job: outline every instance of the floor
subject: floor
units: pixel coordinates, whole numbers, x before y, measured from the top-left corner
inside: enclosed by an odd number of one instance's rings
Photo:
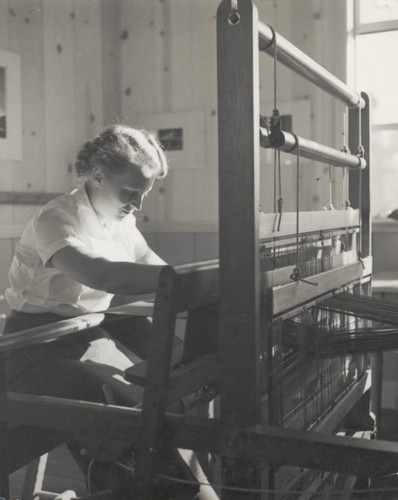
[[[41,490],[59,493],[68,490],[74,490],[78,496],[83,496],[87,495],[87,491],[84,477],[65,445],[63,445],[53,450],[49,455],[44,482]],[[361,483],[357,483],[357,491],[351,494],[350,500],[398,500],[398,474],[389,477],[373,481],[370,486],[371,490],[366,492],[361,491],[367,488],[367,482]],[[382,420],[379,434],[379,438],[383,440],[398,441],[398,416],[396,411],[392,410],[384,410],[382,416]],[[11,492],[10,500],[14,500],[21,499],[22,488],[26,470],[25,468],[18,471],[11,476]],[[338,497],[333,495],[333,497],[329,497],[337,500]]]
[[[359,491],[355,491],[350,495],[350,500],[398,500],[398,473],[384,478],[374,479],[369,484],[367,480],[358,482],[356,488]],[[378,439],[388,441],[398,441],[398,413],[394,410],[383,410],[382,415],[380,429],[379,427]],[[365,493],[365,491],[368,487],[369,489]]]
[[[85,496],[87,492],[85,481],[82,473],[78,467],[66,446],[63,445],[51,451],[48,457],[44,482],[41,489],[44,491],[59,493],[69,490],[75,491],[77,496]],[[22,491],[26,471],[26,467],[12,474],[10,484],[10,500],[14,500],[21,499]]]

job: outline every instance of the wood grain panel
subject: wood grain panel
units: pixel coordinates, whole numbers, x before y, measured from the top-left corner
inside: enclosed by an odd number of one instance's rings
[[[198,261],[218,258],[219,251],[218,244],[218,233],[195,233],[195,260]]]
[[[3,0],[0,4],[0,27],[1,25],[0,33],[0,46],[2,49],[9,50],[9,21],[8,23],[9,15],[9,11],[8,0]]]
[[[176,233],[165,233],[163,234],[159,234],[158,238],[159,244],[159,253],[165,261],[171,264],[178,264],[182,263],[193,262],[195,253],[194,248],[194,237],[192,234]]]
[[[191,54],[190,69],[192,76],[191,86],[192,90],[192,102],[201,109],[212,110],[217,108],[217,94],[216,90],[217,80],[216,41],[216,11],[214,2],[192,1],[194,2],[184,2],[190,4],[190,11],[183,13],[184,17],[185,30],[190,29],[186,36],[190,36],[191,42]]]
[[[162,36],[158,26],[154,22],[154,2],[150,0],[122,0],[121,5],[121,38],[122,90],[122,121],[132,126],[137,125],[137,118],[140,113],[154,111],[154,104],[155,86],[153,77],[155,68],[154,59],[155,38]]]
[[[40,207],[41,206],[35,205],[14,205],[12,209],[13,213],[12,219],[14,224],[17,226],[22,226],[24,227],[27,223],[35,214]]]
[[[193,97],[193,66],[194,62],[192,56],[193,45],[192,34],[192,27],[194,20],[192,17],[192,2],[187,2],[183,0],[170,0],[168,3],[170,11],[169,15],[170,21],[170,30],[172,35],[170,41],[170,64],[171,86],[172,93],[171,100],[171,104],[173,111],[189,109],[192,105]]]
[[[32,204],[43,205],[51,199],[60,194],[60,193],[33,192],[27,191],[0,191],[0,204],[21,204],[23,205],[28,204]]]
[[[13,167],[13,188],[16,189],[40,191],[45,189],[46,185],[45,172],[45,122],[44,118],[45,110],[43,87],[43,42],[42,38],[43,26],[42,0],[30,0],[19,2],[14,0],[9,4],[15,14],[9,17],[10,29],[10,44],[15,52],[21,54],[21,81],[22,85],[21,100],[23,122],[22,139],[22,147],[23,157],[20,164]]]
[[[75,36],[74,20],[73,15],[76,3],[72,0],[65,0],[61,2],[45,2],[43,6],[44,46],[44,89],[46,102],[45,111],[46,151],[46,186],[48,191],[65,191],[71,186],[72,176],[68,169],[68,165],[72,166],[75,160],[77,139],[75,132],[76,113],[75,88],[75,58],[74,54]]]
[[[76,138],[79,144],[83,144],[86,140],[90,140],[102,130],[103,123],[102,100],[102,62],[101,57],[102,53],[101,38],[101,4],[97,2],[86,2],[76,1],[74,11],[74,55],[75,77],[75,104],[76,108],[75,123]]]
[[[179,171],[171,171],[167,179],[169,188],[168,187],[169,216],[171,221],[192,221],[197,219],[197,214],[195,204],[195,187],[191,172],[189,171],[177,170]]]
[[[157,191],[157,185],[158,181],[156,181],[153,189],[149,196],[145,198],[141,211],[139,215],[139,219],[146,222],[165,220],[162,218],[158,218],[157,213],[158,199],[159,195]]]
[[[213,168],[199,169],[194,169],[193,174],[194,202],[195,212],[194,216],[196,220],[207,221],[213,221],[216,225],[218,222],[218,180],[216,164],[211,167]]]
[[[102,10],[101,18],[102,20],[101,35],[102,51],[102,78],[103,100],[103,122],[105,125],[120,121],[121,113],[121,65],[120,42],[120,25],[121,21],[120,12],[120,2],[114,2],[114,0],[102,0],[101,6]]]

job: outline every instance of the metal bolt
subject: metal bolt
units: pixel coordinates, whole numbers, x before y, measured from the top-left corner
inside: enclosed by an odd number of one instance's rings
[[[230,14],[228,17],[228,22],[231,26],[235,26],[239,24],[241,19],[240,15],[238,12],[234,11],[230,13]]]

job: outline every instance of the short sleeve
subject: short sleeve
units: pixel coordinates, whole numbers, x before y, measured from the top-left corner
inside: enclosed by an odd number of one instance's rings
[[[86,246],[81,237],[81,233],[79,229],[79,222],[76,208],[65,200],[64,203],[50,203],[41,210],[36,219],[33,229],[36,249],[44,265],[47,265],[49,260],[60,250],[68,246],[81,247]]]

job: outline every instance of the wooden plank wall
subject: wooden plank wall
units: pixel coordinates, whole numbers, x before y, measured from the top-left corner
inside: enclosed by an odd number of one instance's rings
[[[217,5],[213,1],[155,0],[122,0],[122,29],[126,37],[122,47],[122,105],[123,121],[133,124],[138,123],[142,114],[185,113],[202,112],[204,117],[204,131],[196,138],[205,154],[205,162],[198,164],[194,162],[178,169],[171,167],[169,176],[156,186],[158,195],[147,199],[141,215],[146,222],[157,221],[216,221],[218,216],[217,199],[217,143],[215,18]]]
[[[11,192],[63,192],[76,184],[73,165],[77,148],[106,124],[118,121],[137,126],[142,115],[167,113],[201,117],[202,123],[195,138],[195,145],[203,154],[197,157],[188,154],[186,162],[176,166],[172,164],[168,177],[156,184],[153,195],[147,198],[138,223],[156,250],[172,263],[217,257],[218,177],[216,74],[216,13],[218,2],[209,0],[1,0],[0,5],[0,48],[21,54],[22,79],[22,161],[0,160],[2,179],[0,190]],[[274,26],[280,33],[322,63],[328,62],[331,70],[343,70],[328,47],[336,47],[336,41],[344,39],[344,22],[332,16],[326,0],[279,0],[275,2],[257,1],[260,19]],[[282,101],[309,100],[311,109],[311,127],[326,144],[335,145],[340,140],[332,122],[323,128],[325,105],[320,97],[311,93],[302,79],[278,67],[278,99]],[[21,229],[37,209],[38,205],[0,204],[0,295],[7,285],[7,274],[16,240]],[[319,170],[315,170],[308,183],[302,186],[302,209],[320,208],[327,201],[318,181]],[[273,60],[268,56],[261,56],[262,108],[267,115],[273,96]],[[272,154],[262,152],[262,209],[272,211]],[[294,167],[287,165],[283,173],[285,209],[289,210],[295,199]],[[344,0],[333,1],[333,9],[344,10]],[[343,49],[338,46],[337,57],[341,62]],[[323,49],[316,43],[320,36]],[[322,114],[316,113],[316,106],[322,110]]]
[[[62,192],[73,187],[77,182],[72,169],[77,148],[103,126],[103,60],[109,62],[110,56],[102,57],[102,2],[83,0],[65,0],[58,2],[47,0],[3,0],[0,4],[0,48],[21,55],[22,161],[0,160],[0,167],[2,174],[1,191],[16,192]],[[0,212],[0,295],[8,284],[7,274],[16,242],[24,225],[39,207],[35,204],[1,204]],[[116,40],[109,35],[112,31],[110,26],[105,35],[113,51]],[[0,313],[8,311],[0,302]],[[109,2],[104,1],[104,8]]]

